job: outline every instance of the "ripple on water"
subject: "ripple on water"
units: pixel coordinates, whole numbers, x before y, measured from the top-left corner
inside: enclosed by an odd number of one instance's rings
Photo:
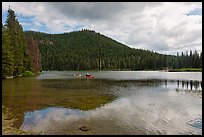
[[[197,119],[190,120],[187,124],[195,128],[202,129],[202,119],[200,118],[195,118]]]

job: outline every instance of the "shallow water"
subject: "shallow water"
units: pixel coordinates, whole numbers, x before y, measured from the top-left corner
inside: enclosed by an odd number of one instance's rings
[[[83,76],[88,72],[80,72],[73,71],[69,72],[61,71],[47,71],[36,77],[23,78],[3,80],[2,84],[3,90],[2,94],[3,98],[2,104],[11,109],[18,119],[14,126],[26,131],[31,130],[35,132],[42,132],[46,134],[202,134],[202,73],[198,72],[180,72],[138,71],[92,71],[88,73],[95,75],[94,79],[77,78],[72,75],[79,73]],[[86,126],[88,131],[79,130],[81,126]]]

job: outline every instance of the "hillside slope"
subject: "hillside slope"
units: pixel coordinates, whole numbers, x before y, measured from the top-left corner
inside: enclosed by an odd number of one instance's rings
[[[161,69],[165,67],[176,67],[178,60],[176,56],[168,55],[164,55],[150,51],[146,50],[138,49],[134,49],[129,47],[114,40],[94,31],[90,30],[83,30],[81,31],[77,31],[68,33],[58,34],[49,34],[37,32],[30,31],[26,32],[26,37],[31,37],[38,41],[38,46],[40,50],[41,55],[42,69],[45,70],[145,70],[152,70]]]

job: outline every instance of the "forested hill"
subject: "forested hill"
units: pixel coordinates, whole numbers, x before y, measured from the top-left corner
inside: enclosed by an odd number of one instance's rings
[[[134,49],[129,47],[114,40],[92,30],[82,30],[68,33],[58,34],[48,34],[39,32],[29,31],[25,32],[27,39],[38,42],[38,47],[40,51],[41,56],[42,68],[44,70],[155,70],[162,69],[166,67],[177,68],[187,67],[191,67],[198,68],[202,66],[201,62],[202,58],[196,51],[194,53],[190,50],[191,56],[182,54],[177,56],[169,55],[165,55],[146,50],[140,49]]]

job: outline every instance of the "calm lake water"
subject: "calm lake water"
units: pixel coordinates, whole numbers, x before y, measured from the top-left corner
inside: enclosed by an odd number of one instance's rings
[[[40,76],[20,78],[2,80],[2,105],[8,108],[15,115],[18,120],[14,122],[14,126],[25,131],[42,132],[45,134],[119,134],[197,134],[202,135],[202,72],[173,72],[151,71],[78,71],[44,71]],[[72,75],[81,73],[83,77],[88,72],[96,77],[93,79],[77,78]],[[79,128],[83,126],[89,131],[84,131]]]

